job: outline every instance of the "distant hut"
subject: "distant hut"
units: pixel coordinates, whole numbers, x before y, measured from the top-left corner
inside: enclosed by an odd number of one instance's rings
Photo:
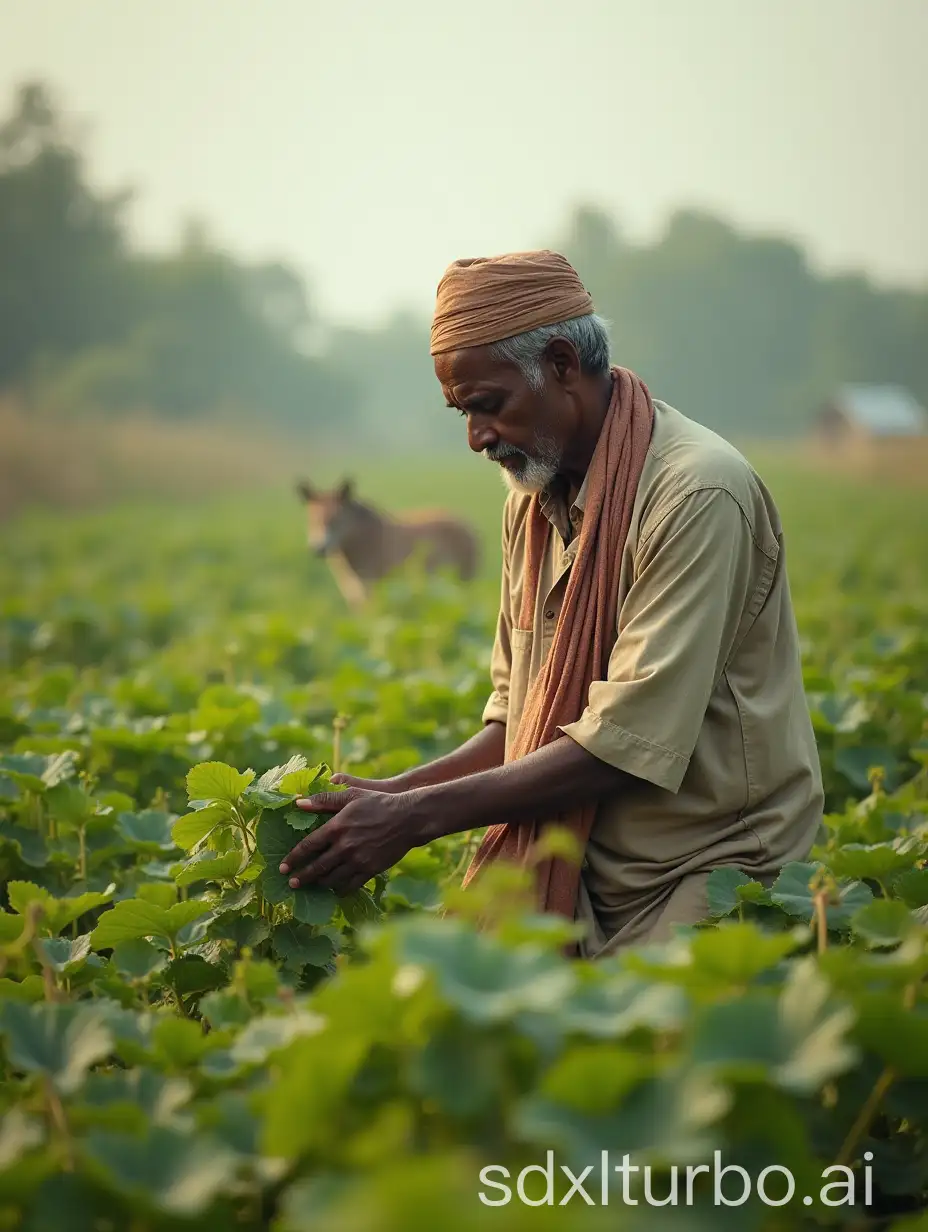
[[[813,425],[812,440],[813,450],[822,460],[840,464],[880,477],[889,478],[895,475],[928,479],[928,412],[906,388],[896,385],[848,384],[837,390],[820,408]]]

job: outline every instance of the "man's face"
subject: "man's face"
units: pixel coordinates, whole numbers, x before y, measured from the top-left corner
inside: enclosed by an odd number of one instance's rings
[[[516,366],[493,358],[488,347],[474,347],[435,356],[434,368],[448,404],[466,416],[468,440],[471,449],[500,465],[503,481],[510,489],[531,493],[539,491],[551,484],[561,465],[565,446],[574,428],[575,410],[562,385],[548,372],[541,390],[533,389]]]

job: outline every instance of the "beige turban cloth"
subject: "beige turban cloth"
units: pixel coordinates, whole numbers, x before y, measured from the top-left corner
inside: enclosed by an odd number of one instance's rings
[[[438,286],[431,332],[431,355],[489,344],[530,330],[595,312],[593,301],[573,267],[562,255],[547,249],[482,258],[466,258],[453,262],[446,270]]]

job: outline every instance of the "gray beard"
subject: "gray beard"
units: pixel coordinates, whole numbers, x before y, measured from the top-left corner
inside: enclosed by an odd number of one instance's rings
[[[504,459],[518,459],[514,469],[500,465],[500,476],[504,486],[511,491],[530,495],[542,491],[552,483],[558,472],[561,460],[554,441],[550,438],[538,435],[533,442],[533,452],[529,454],[512,446],[501,443],[484,451],[486,458],[499,464]]]

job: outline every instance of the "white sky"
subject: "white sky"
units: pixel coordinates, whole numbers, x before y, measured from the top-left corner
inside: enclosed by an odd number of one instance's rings
[[[173,242],[185,216],[203,216],[217,239],[243,257],[282,257],[309,277],[317,306],[330,317],[366,321],[401,305],[429,312],[439,275],[450,259],[552,243],[577,201],[604,206],[637,238],[651,238],[675,206],[696,204],[722,213],[738,226],[798,236],[822,268],[861,267],[879,280],[928,286],[928,0],[460,0],[268,0],[0,0],[0,111],[7,113],[15,85],[32,76],[50,81],[70,113],[90,123],[89,152],[97,182],[139,190],[131,218],[141,243],[159,247]]]

